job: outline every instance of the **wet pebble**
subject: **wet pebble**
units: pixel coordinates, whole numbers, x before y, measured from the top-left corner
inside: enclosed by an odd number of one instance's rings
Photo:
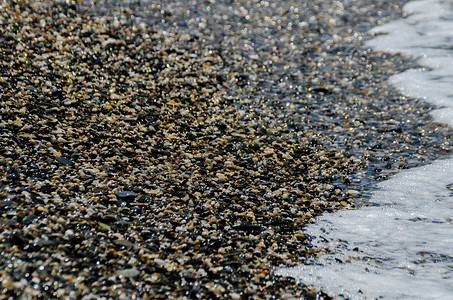
[[[118,200],[125,201],[134,201],[137,195],[136,194],[136,193],[129,191],[118,191],[120,192],[116,192],[115,194],[118,199]]]

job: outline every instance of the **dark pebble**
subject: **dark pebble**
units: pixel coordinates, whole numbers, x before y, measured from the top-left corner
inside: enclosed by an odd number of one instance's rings
[[[118,199],[118,200],[125,201],[134,201],[137,195],[136,193],[129,191],[119,191],[121,192],[116,192],[115,194]]]
[[[28,244],[28,240],[23,234],[16,232],[15,232],[11,235],[10,239],[10,243],[13,245],[17,245],[21,246],[27,244]]]
[[[71,166],[74,165],[74,162],[69,159],[68,159],[64,157],[56,157],[56,160],[62,164],[67,166]]]

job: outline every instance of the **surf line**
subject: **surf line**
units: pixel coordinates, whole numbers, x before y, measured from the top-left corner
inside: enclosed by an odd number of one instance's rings
[[[306,228],[306,233],[315,238],[313,246],[330,248],[332,253],[318,257],[298,267],[277,269],[274,274],[296,278],[298,282],[319,288],[333,296],[355,299],[371,298],[398,299],[446,299],[453,295],[453,203],[453,158],[436,161],[429,165],[404,171],[379,184],[369,201],[378,205],[320,216],[316,222]],[[431,112],[434,120],[453,126],[453,5],[451,1],[433,0],[407,2],[403,9],[407,17],[372,29],[371,33],[377,35],[365,45],[375,50],[402,54],[416,59],[421,68],[411,69],[391,77],[389,82],[407,96],[422,99],[440,108]]]

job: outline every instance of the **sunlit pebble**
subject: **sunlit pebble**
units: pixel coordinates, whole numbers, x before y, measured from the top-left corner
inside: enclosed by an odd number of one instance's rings
[[[275,150],[271,148],[265,148],[263,152],[265,155],[269,155],[275,153]]]
[[[224,163],[226,167],[234,167],[235,166],[234,162],[233,162],[229,160],[226,160],[228,161],[224,161],[226,162]]]

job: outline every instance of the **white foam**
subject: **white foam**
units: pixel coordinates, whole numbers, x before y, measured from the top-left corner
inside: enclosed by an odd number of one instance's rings
[[[302,283],[316,286],[333,295],[342,295],[356,299],[364,296],[371,298],[383,297],[391,299],[399,298],[416,299],[446,299],[453,294],[453,199],[452,191],[446,187],[453,182],[453,159],[436,162],[428,166],[407,170],[380,184],[379,191],[372,196],[371,201],[380,205],[325,215],[317,219],[316,224],[308,227],[307,232],[310,236],[315,237],[314,246],[329,247],[335,253],[322,256],[314,261],[312,265],[305,265],[294,268],[277,269],[276,274],[293,277]]]
[[[306,232],[313,237],[315,246],[329,247],[334,253],[322,256],[296,268],[283,268],[276,270],[276,274],[293,277],[301,283],[321,288],[333,296],[343,296],[353,299],[372,298],[399,299],[453,299],[453,191],[449,184],[453,184],[453,158],[438,161],[430,165],[405,171],[380,184],[378,191],[373,194],[371,202],[378,205],[324,215],[317,219],[316,223],[307,227]],[[417,58],[421,68],[406,71],[391,78],[390,82],[408,96],[421,98],[441,108],[431,113],[437,121],[453,125],[453,10],[451,2],[438,0],[423,0],[408,3],[405,7],[407,18],[373,29],[372,33],[387,32],[377,36],[367,44],[376,50],[402,53]]]
[[[418,59],[418,63],[423,67],[419,69],[411,69],[392,77],[389,81],[405,94],[411,97],[421,98],[434,105],[453,109],[453,11],[451,2],[436,0],[424,0],[410,2],[403,8],[410,17],[374,28],[371,32],[375,34],[384,33],[369,41],[367,45],[373,49],[395,53],[400,53]],[[431,114],[436,120],[453,126],[453,113],[449,119],[444,112],[440,113],[435,111]],[[449,113],[453,111],[446,109]]]

